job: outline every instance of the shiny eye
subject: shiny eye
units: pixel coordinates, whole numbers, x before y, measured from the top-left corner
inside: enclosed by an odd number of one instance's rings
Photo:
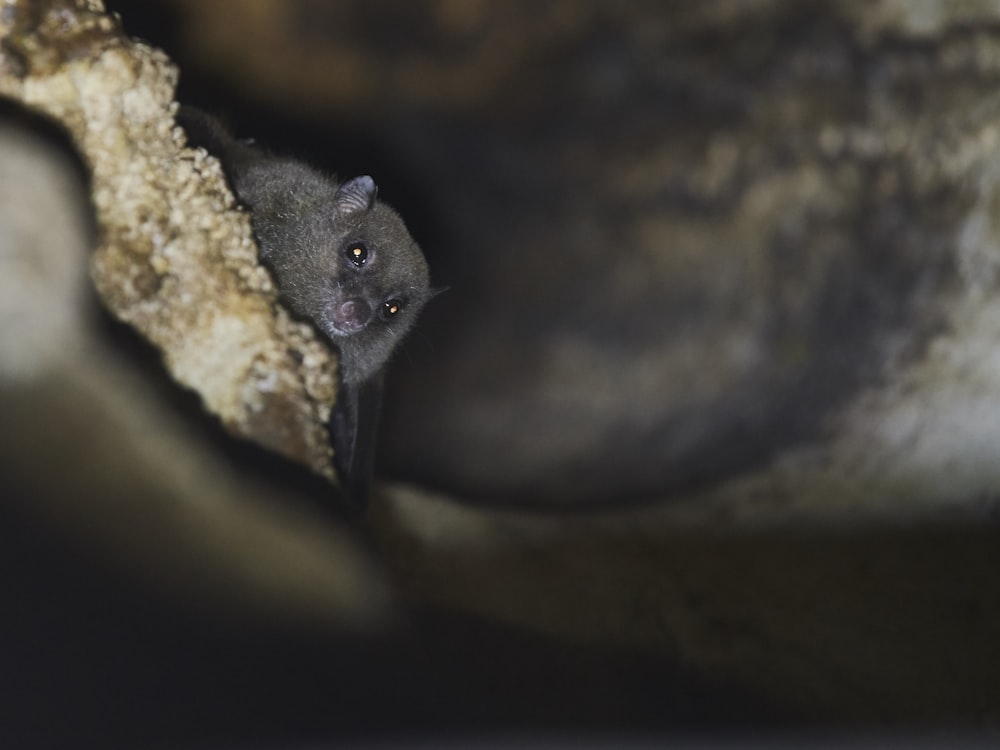
[[[361,243],[353,243],[348,245],[345,252],[346,256],[355,266],[359,267],[364,266],[368,259],[369,253],[367,247]]]
[[[385,319],[390,319],[402,311],[404,305],[402,301],[397,299],[391,299],[384,302],[382,308],[382,314]]]

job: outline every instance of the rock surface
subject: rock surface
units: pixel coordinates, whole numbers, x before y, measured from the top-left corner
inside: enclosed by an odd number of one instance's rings
[[[97,3],[6,3],[0,21],[0,92],[9,97],[0,116],[0,459],[4,501],[58,529],[70,550],[83,544],[183,603],[224,615],[318,627],[374,628],[388,613],[388,592],[371,562],[346,533],[294,501],[291,490],[277,490],[233,469],[203,426],[194,428],[159,384],[144,376],[98,313],[95,288],[104,307],[150,339],[176,381],[197,391],[203,403],[236,435],[255,440],[328,475],[329,455],[321,419],[334,397],[333,356],[316,338],[277,309],[270,279],[257,265],[245,216],[234,210],[216,163],[184,147],[171,118],[174,71],[161,53],[127,40]]]
[[[176,70],[161,52],[128,39],[97,2],[6,3],[0,33],[5,42],[0,93],[52,118],[66,128],[89,168],[100,242],[92,264],[93,280],[107,308],[146,336],[163,354],[165,364],[179,383],[193,389],[234,434],[251,439],[303,463],[332,479],[331,456],[325,426],[335,395],[333,355],[308,327],[294,322],[277,306],[275,289],[266,271],[258,265],[247,216],[237,211],[216,161],[199,152],[184,149],[182,133],[173,123]]]

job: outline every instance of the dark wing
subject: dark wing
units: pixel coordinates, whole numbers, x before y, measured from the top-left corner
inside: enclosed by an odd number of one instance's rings
[[[342,385],[331,414],[329,429],[334,450],[334,463],[342,484],[344,496],[349,506],[361,512],[366,508],[373,475],[377,430],[382,400],[383,378],[381,373],[359,385]]]

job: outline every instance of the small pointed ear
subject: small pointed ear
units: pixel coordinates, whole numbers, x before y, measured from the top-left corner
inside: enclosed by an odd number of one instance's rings
[[[377,188],[373,180],[370,176],[365,175],[354,178],[340,185],[335,195],[335,205],[339,213],[347,214],[370,209],[375,200]]]

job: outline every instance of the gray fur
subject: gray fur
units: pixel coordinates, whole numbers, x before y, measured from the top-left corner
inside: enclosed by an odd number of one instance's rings
[[[274,155],[231,138],[213,118],[195,110],[183,110],[182,121],[193,143],[204,146],[222,161],[238,199],[252,212],[252,222],[262,261],[275,275],[282,301],[297,315],[313,322],[339,350],[342,381],[350,385],[362,384],[380,371],[431,295],[428,267],[423,255],[395,210],[377,199],[375,183],[368,175],[342,183],[297,160]],[[347,256],[348,250],[359,243],[367,250],[367,259],[360,267]],[[386,315],[384,305],[395,300],[402,306],[396,315]]]

